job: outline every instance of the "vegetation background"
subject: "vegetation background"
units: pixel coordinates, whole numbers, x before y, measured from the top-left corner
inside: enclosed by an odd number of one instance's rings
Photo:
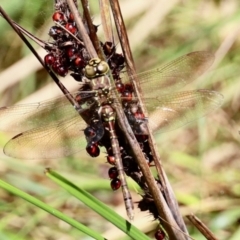
[[[240,2],[236,0],[167,0],[121,0],[122,11],[126,22],[130,41],[139,72],[153,68],[192,51],[205,50],[215,52],[216,58],[211,70],[202,78],[187,86],[188,89],[204,88],[217,90],[225,96],[222,108],[195,122],[177,130],[156,136],[157,142],[164,166],[180,205],[183,215],[194,213],[209,227],[219,240],[240,240],[240,161],[239,136],[240,102]],[[83,150],[77,156],[56,160],[36,160],[32,161],[12,159],[0,154],[0,178],[5,181],[29,193],[83,223],[101,232],[109,239],[127,239],[111,225],[82,205],[67,193],[55,185],[43,174],[45,167],[50,167],[60,172],[78,185],[89,191],[106,203],[110,205],[125,217],[125,213],[121,195],[121,191],[111,192],[107,172],[109,167],[106,163],[106,155],[103,149],[100,158],[92,159]],[[49,99],[55,96],[61,96],[60,92],[34,57],[4,20],[0,18],[0,106],[9,105],[19,102],[31,103]],[[73,228],[24,201],[0,189],[0,239],[88,239]],[[41,39],[48,41],[48,28],[53,25],[51,17],[54,10],[53,1],[45,0],[26,1],[10,0],[1,0],[1,5],[13,20]],[[135,225],[146,232],[154,231],[156,225],[148,213],[142,213],[136,208]],[[95,1],[91,1],[91,9],[95,24],[99,25],[99,33],[101,33],[101,25],[98,6]],[[62,80],[70,90],[76,89],[78,84],[70,78]],[[191,236],[195,239],[205,239],[188,223]],[[133,197],[136,202],[141,198],[131,182]],[[2,148],[8,139],[6,135],[0,134],[0,144]],[[44,50],[39,50],[40,55],[44,56]]]

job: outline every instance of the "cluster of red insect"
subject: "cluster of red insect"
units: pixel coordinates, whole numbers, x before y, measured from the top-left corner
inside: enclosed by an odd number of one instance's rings
[[[154,236],[155,236],[155,239],[158,240],[164,240],[165,236],[165,233],[161,230],[160,229],[158,230],[157,231]]]
[[[53,71],[58,75],[65,77],[70,70],[73,74],[73,77],[77,80],[81,80],[82,75],[81,73],[86,64],[89,60],[88,55],[81,40],[77,37],[78,31],[75,24],[73,14],[66,7],[65,12],[57,11],[53,14],[52,18],[56,25],[50,28],[49,33],[50,37],[54,40],[52,43],[52,47],[49,52],[45,57],[45,64],[52,68]]]

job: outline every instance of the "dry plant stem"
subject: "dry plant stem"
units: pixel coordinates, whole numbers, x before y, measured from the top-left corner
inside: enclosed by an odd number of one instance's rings
[[[209,229],[205,224],[201,222],[201,220],[197,218],[197,217],[192,214],[193,215],[188,215],[187,217],[193,224],[206,238],[206,239],[211,240],[218,240]]]
[[[108,0],[99,0],[100,9],[101,15],[102,25],[104,32],[105,37],[105,41],[115,42],[114,41],[112,26],[111,17],[109,2]]]
[[[96,51],[99,58],[103,60],[104,60],[104,58],[102,50],[99,43],[100,43],[96,34],[96,30],[94,25],[93,25],[91,17],[89,11],[89,5],[88,0],[81,0],[83,9],[83,13],[85,18],[86,19],[89,31],[89,35],[93,45]]]
[[[159,175],[159,176],[164,187],[163,191],[167,193],[168,205],[170,202],[170,208],[174,213],[174,217],[178,219],[178,224],[181,228],[186,234],[179,234],[183,236],[181,239],[186,239],[187,235],[187,230],[178,209],[178,205],[173,193],[170,185],[165,175],[160,163],[158,154],[156,149],[156,145],[154,141],[150,129],[149,132],[149,141],[152,152]],[[129,45],[129,43],[120,9],[119,5],[117,0],[110,0],[110,2],[113,13],[114,18],[122,48],[126,63],[128,74],[131,76],[136,76],[135,68],[131,51]],[[144,156],[136,158],[145,178],[149,188],[159,212],[159,214],[163,219],[167,221],[173,226],[177,225],[172,223],[175,222],[172,217],[172,213],[170,211],[167,215],[164,209],[169,209],[167,205],[164,208],[165,201],[161,194],[151,173],[146,163]],[[180,239],[178,233],[174,230],[167,224],[162,223],[169,235],[170,239]],[[132,82],[136,91],[136,94],[139,100],[142,100],[140,94],[141,90],[137,80],[132,78]],[[170,190],[165,189],[165,184],[167,180],[167,186]],[[142,102],[140,102],[140,106],[144,106]],[[143,113],[146,113],[145,109],[143,109]],[[172,221],[168,220],[172,219]]]
[[[81,34],[81,38],[82,38],[86,48],[89,54],[90,58],[97,58],[98,56],[95,49],[92,44],[91,40],[88,35],[87,33],[84,25],[79,14],[78,10],[75,5],[73,1],[74,0],[66,0],[67,3],[70,9],[73,14],[76,24],[78,29]]]
[[[32,52],[41,64],[48,72],[49,74],[60,89],[67,98],[72,105],[76,108],[76,110],[80,109],[80,107],[73,97],[65,87],[59,80],[56,76],[51,70],[48,66],[47,67],[42,59],[35,50],[22,33],[21,31],[22,29],[15,25],[13,21],[9,18],[5,11],[0,6],[0,13],[13,29],[19,36],[22,40]],[[25,30],[24,33],[26,32]]]
[[[166,188],[162,191],[164,191],[164,195],[167,201],[168,206],[171,211],[172,214],[174,218],[181,230],[187,234],[188,234],[188,231],[179,209],[178,203],[176,199],[171,186],[164,171],[163,170],[164,177],[166,181]]]

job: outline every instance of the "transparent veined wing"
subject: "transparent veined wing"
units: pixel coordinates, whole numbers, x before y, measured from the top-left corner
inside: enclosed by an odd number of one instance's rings
[[[0,107],[0,127],[1,131],[12,132],[23,132],[32,129],[36,127],[44,126],[58,121],[62,121],[73,118],[79,115],[75,109],[68,100],[65,95],[60,97],[41,102],[26,104],[22,104],[4,107]],[[89,93],[85,93],[84,99],[87,101],[90,95]],[[72,93],[73,97],[77,97],[80,92]],[[79,116],[79,121],[84,121],[80,118]]]
[[[212,53],[205,51],[200,51],[196,52],[193,52],[180,57],[166,64],[161,67],[144,72],[140,73],[136,75],[137,79],[139,82],[144,98],[152,98],[159,97],[166,94],[171,93],[181,88],[187,84],[194,80],[205,72],[212,64],[214,60],[214,56]],[[129,77],[123,75],[123,81],[129,81]]]
[[[150,126],[153,131],[164,132],[172,130],[180,127],[201,117],[211,112],[220,107],[223,102],[223,96],[219,93],[215,91],[208,90],[202,89],[204,90],[199,90],[180,92],[176,92],[173,94],[164,95],[158,98],[152,99],[144,99],[145,105],[149,112],[149,122]]]
[[[81,150],[86,147],[86,142],[83,130],[85,129],[86,125],[84,121],[81,121],[80,115],[78,115],[70,119],[64,121],[60,121],[44,126],[26,131],[17,135],[7,142],[4,148],[4,153],[11,157],[23,159],[45,159],[58,158],[70,155],[77,152]]]

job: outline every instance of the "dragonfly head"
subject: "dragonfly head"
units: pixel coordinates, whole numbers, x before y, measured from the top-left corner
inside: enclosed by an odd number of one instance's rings
[[[109,68],[108,64],[104,61],[103,61],[98,58],[94,58],[90,60],[86,66],[84,72],[86,77],[90,79],[96,78],[107,74],[109,72]]]

